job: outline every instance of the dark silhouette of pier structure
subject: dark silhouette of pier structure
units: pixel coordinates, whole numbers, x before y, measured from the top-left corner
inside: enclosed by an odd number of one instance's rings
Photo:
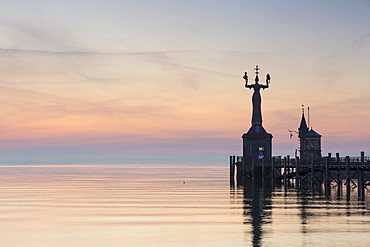
[[[300,141],[300,157],[297,156],[293,158],[289,156],[283,157],[272,157],[272,135],[265,130],[262,125],[262,116],[260,88],[264,89],[269,88],[271,78],[269,74],[266,75],[266,85],[259,84],[259,69],[256,65],[255,72],[255,83],[249,86],[247,71],[243,77],[246,81],[245,88],[254,89],[252,100],[252,125],[247,133],[243,134],[243,156],[230,156],[230,187],[241,186],[259,181],[271,180],[272,182],[299,189],[325,190],[325,194],[329,195],[333,189],[337,189],[337,195],[342,196],[344,191],[348,200],[350,199],[350,195],[356,188],[359,198],[364,198],[366,194],[365,191],[370,184],[370,160],[362,151],[359,157],[341,157],[338,152],[333,158],[330,152],[324,158],[321,153],[321,135],[307,125],[303,105],[302,108],[302,116],[300,124],[297,131]]]
[[[338,152],[334,158],[330,153],[327,156],[319,158],[313,158],[309,161],[302,160],[298,157],[292,159],[290,156],[282,157],[272,157],[271,162],[265,164],[260,168],[261,173],[255,173],[248,172],[245,166],[243,166],[243,156],[230,156],[230,183],[231,187],[238,186],[242,186],[248,181],[270,180],[277,184],[283,185],[287,187],[293,187],[300,189],[325,190],[325,194],[329,195],[333,189],[337,189],[337,196],[344,196],[344,192],[349,200],[351,192],[357,191],[359,198],[364,198],[367,186],[370,186],[370,158],[366,156],[364,152],[361,152],[361,156],[357,157],[348,157],[350,156],[341,157]]]

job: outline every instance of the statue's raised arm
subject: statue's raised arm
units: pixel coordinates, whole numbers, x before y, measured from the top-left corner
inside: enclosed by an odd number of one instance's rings
[[[245,72],[243,78],[245,81],[245,87],[250,89],[253,88],[253,85],[248,85],[248,77],[247,72]]]
[[[268,73],[266,76],[266,85],[261,85],[261,86],[263,89],[268,88],[269,88],[270,79],[271,79],[270,75]]]

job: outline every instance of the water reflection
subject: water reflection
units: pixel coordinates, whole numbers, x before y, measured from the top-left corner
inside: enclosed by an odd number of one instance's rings
[[[288,246],[370,246],[368,227],[370,223],[370,200],[368,195],[364,201],[359,201],[355,192],[350,201],[332,194],[329,198],[317,192],[302,189],[298,191],[290,186],[273,185],[270,181],[246,183],[240,188],[229,190],[229,177],[225,172],[227,167],[218,166],[122,165],[73,165],[51,166],[0,166],[0,231],[1,247],[16,246],[60,247],[75,246],[145,246],[149,247],[168,246]]]
[[[296,244],[302,246],[320,245],[321,246],[333,244],[339,246],[344,246],[344,243],[352,243],[355,245],[363,246],[369,244],[366,227],[370,222],[369,198],[361,199],[354,197],[349,200],[345,197],[338,197],[338,191],[334,189],[326,190],[319,189],[315,191],[302,189],[298,190],[294,187],[290,187],[273,184],[270,180],[260,180],[259,179],[246,181],[239,189],[243,189],[243,221],[246,226],[245,231],[245,235],[251,238],[245,241],[254,246],[258,246],[286,244],[287,238]],[[332,237],[338,237],[338,240],[333,240]],[[275,237],[281,233],[281,238]]]
[[[244,208],[243,212],[244,218],[244,224],[251,224],[252,228],[251,230],[252,236],[252,242],[253,246],[261,246],[261,242],[263,234],[263,226],[272,222],[271,214],[272,206],[271,200],[272,194],[272,189],[271,182],[265,181],[263,182],[259,180],[255,181],[249,180],[244,185]]]

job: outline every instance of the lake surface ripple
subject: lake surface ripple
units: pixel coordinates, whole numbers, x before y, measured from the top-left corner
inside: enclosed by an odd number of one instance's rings
[[[248,184],[243,188],[229,189],[228,165],[38,165],[0,166],[0,246],[32,247],[87,246],[260,246],[370,246],[370,195],[366,192],[365,201],[352,197],[349,202],[337,195],[326,197],[317,193],[273,186],[265,183]]]

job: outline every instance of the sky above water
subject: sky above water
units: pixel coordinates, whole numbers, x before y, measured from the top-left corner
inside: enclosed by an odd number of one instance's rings
[[[213,163],[228,163],[228,155],[242,153],[241,137],[251,126],[251,91],[244,87],[243,73],[247,70],[253,82],[254,67],[259,64],[262,82],[267,72],[272,76],[270,88],[262,91],[263,126],[273,135],[273,154],[293,154],[299,145],[296,134],[290,139],[288,130],[296,130],[299,125],[302,104],[310,107],[310,126],[322,136],[323,154],[335,152],[357,154],[361,151],[370,152],[370,94],[370,1],[361,0],[317,1],[251,1],[191,0],[183,1],[165,0],[45,1],[2,0],[0,7],[0,163]]]

